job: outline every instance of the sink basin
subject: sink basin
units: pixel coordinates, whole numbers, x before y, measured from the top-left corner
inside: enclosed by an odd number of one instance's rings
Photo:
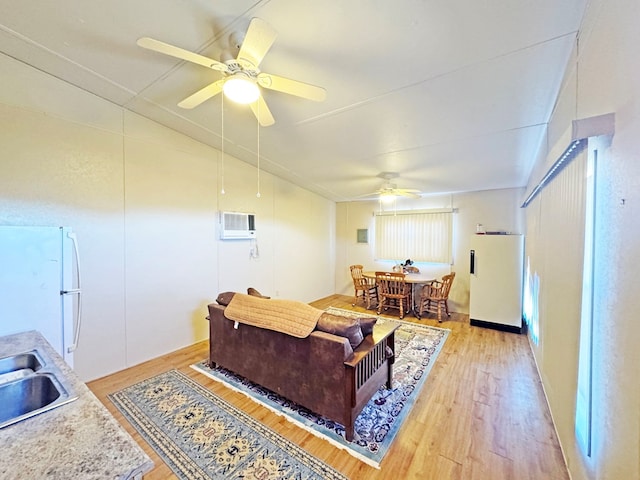
[[[14,379],[27,376],[41,369],[44,364],[35,351],[32,351],[2,358],[0,360],[0,385]]]
[[[60,381],[53,372],[45,371],[46,364],[37,351],[18,354],[0,359],[0,428],[5,427],[73,401],[78,397],[71,397]]]
[[[6,357],[0,359],[0,375],[17,370],[28,369],[34,372],[42,368],[42,362],[37,355],[35,351],[31,352],[28,352]]]
[[[60,397],[61,394],[49,375],[33,375],[6,384],[0,387],[0,422],[4,422],[13,418],[17,418],[40,409],[53,403]]]

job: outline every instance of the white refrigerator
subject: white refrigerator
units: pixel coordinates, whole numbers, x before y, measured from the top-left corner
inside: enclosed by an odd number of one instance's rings
[[[79,339],[82,311],[79,258],[76,235],[71,229],[66,227],[0,226],[0,336],[34,330],[39,331],[72,368],[73,366],[73,354]]]
[[[521,333],[523,328],[522,311],[523,281],[524,235],[490,234],[485,235],[474,235],[471,240],[470,263],[470,321],[471,325],[493,328],[506,331]]]

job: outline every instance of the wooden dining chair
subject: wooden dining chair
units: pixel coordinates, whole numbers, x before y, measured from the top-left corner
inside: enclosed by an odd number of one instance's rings
[[[419,302],[419,315],[421,316],[424,310],[437,313],[438,322],[442,322],[442,311],[443,307],[448,318],[450,315],[448,308],[448,298],[452,283],[455,277],[455,271],[442,277],[442,281],[434,280],[426,284],[422,287]]]
[[[375,279],[363,277],[363,265],[351,265],[350,268],[351,276],[353,280],[355,294],[352,306],[355,306],[358,300],[359,292],[362,292],[363,299],[366,303],[366,308],[370,310],[372,298],[377,302],[378,300],[378,291]]]
[[[405,273],[393,272],[376,272],[376,284],[378,285],[379,299],[377,311],[379,315],[383,309],[395,308],[399,310],[399,318],[402,319],[405,313],[410,311],[411,293],[411,285],[405,282]]]

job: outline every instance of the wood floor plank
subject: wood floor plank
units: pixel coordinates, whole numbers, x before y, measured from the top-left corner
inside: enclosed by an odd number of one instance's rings
[[[248,413],[266,425],[340,471],[352,480],[413,479],[451,479],[510,480],[515,478],[537,480],[565,480],[569,479],[526,336],[469,326],[468,316],[452,313],[450,318],[439,324],[433,314],[419,320],[407,315],[404,320],[450,329],[450,334],[411,412],[378,470],[356,459],[347,453],[316,437],[244,396],[193,370],[188,366],[208,357],[208,341],[202,342],[89,383],[89,387],[152,458],[157,467],[144,478],[149,480],[176,478],[169,469],[107,399],[107,395],[152,376],[173,369],[178,369],[228,402]],[[350,296],[333,295],[311,303],[322,310],[330,306],[372,314],[359,304],[352,308]]]

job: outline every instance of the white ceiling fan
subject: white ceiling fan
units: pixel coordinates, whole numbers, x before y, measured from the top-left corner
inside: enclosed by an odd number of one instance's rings
[[[419,191],[420,190],[412,189],[397,188],[396,184],[391,183],[391,180],[399,176],[398,172],[383,172],[376,176],[385,179],[385,182],[381,188],[375,192],[363,195],[362,197],[378,197],[382,201],[394,201],[398,196],[413,198],[420,198]]]
[[[258,87],[265,88],[315,101],[323,101],[327,96],[324,88],[279,76],[263,72],[258,67],[275,40],[277,33],[269,24],[258,18],[253,18],[241,43],[233,40],[234,34],[232,34],[232,42],[240,49],[235,59],[228,51],[222,54],[221,62],[148,37],[138,39],[137,44],[142,47],[200,65],[223,73],[224,77],[210,84],[181,101],[178,105],[183,108],[190,109],[224,91],[225,96],[239,103],[249,104],[261,126],[273,125],[275,121]]]

